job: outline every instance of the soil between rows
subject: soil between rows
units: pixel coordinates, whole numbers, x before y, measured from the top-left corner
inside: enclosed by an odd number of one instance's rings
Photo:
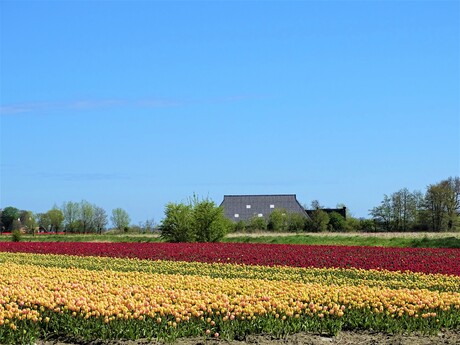
[[[299,333],[286,336],[280,339],[274,338],[270,335],[248,335],[244,341],[234,340],[229,341],[199,338],[181,338],[172,343],[166,343],[154,341],[143,340],[131,341],[127,340],[105,341],[99,340],[88,343],[84,342],[68,342],[60,340],[48,341],[38,340],[35,345],[81,345],[85,344],[94,345],[162,345],[164,344],[177,345],[268,345],[283,344],[288,345],[347,345],[418,345],[460,344],[460,330],[454,331],[441,332],[437,335],[430,336],[426,335],[392,335],[380,333],[342,331],[336,336],[330,337],[307,333]]]

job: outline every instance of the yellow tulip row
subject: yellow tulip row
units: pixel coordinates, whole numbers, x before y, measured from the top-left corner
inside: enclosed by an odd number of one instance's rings
[[[101,257],[87,257],[45,254],[9,253],[0,252],[0,263],[10,263],[40,265],[49,267],[74,268],[97,270],[131,271],[136,272],[207,276],[215,278],[240,278],[270,280],[284,280],[305,283],[318,283],[324,285],[334,284],[339,285],[365,285],[369,287],[386,287],[396,289],[404,288],[415,289],[424,289],[436,291],[449,291],[456,292],[460,291],[460,276],[437,274],[428,274],[412,272],[397,272],[381,270],[326,268],[274,267],[215,263],[186,262],[168,261],[158,261]]]
[[[116,319],[136,319],[153,318],[160,324],[166,316],[172,326],[198,318],[206,320],[211,324],[219,317],[223,322],[234,320],[248,320],[271,315],[277,318],[296,318],[306,315],[314,317],[342,317],[352,311],[363,310],[392,317],[411,316],[415,318],[436,318],[437,313],[449,311],[460,312],[460,293],[453,291],[436,291],[414,288],[394,289],[383,285],[378,286],[356,285],[353,279],[346,285],[346,278],[339,284],[326,284],[322,282],[301,282],[294,279],[283,279],[279,280],[211,277],[203,270],[203,275],[165,274],[103,269],[93,270],[74,268],[47,267],[36,264],[14,263],[13,259],[0,265],[0,325],[6,325],[14,329],[17,320],[44,321],[44,312],[65,313],[86,319],[97,317],[108,323]],[[76,264],[89,259],[73,257],[72,261]],[[127,264],[140,264],[135,260],[125,260]],[[168,262],[164,265],[183,265],[183,263]],[[234,265],[222,266],[218,269],[231,269]],[[272,268],[273,272],[282,272],[283,268]],[[109,259],[118,264],[124,261]]]

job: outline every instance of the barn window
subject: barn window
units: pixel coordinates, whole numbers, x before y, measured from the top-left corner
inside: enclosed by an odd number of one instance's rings
[[[235,218],[239,218],[239,214],[237,213],[235,214],[234,215]]]
[[[263,215],[264,214],[260,213],[259,212],[258,217],[263,217]]]
[[[246,209],[250,209],[251,207],[251,205],[247,204],[246,207]]]
[[[275,207],[274,203],[273,205],[272,203],[270,206],[270,209],[274,209]]]

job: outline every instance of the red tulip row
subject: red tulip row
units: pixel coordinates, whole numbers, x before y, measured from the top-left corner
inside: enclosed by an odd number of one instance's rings
[[[320,246],[236,243],[98,243],[76,242],[0,242],[0,251],[93,256],[121,257],[158,260],[195,261],[202,262],[221,262],[270,266],[279,265],[299,267],[327,267],[375,269],[384,269],[394,271],[402,271],[409,270],[415,272],[450,274],[460,276],[460,249],[403,248],[370,247],[348,246]]]

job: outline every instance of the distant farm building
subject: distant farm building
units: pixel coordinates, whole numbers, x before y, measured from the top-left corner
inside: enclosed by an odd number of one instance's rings
[[[234,222],[247,221],[254,217],[261,217],[268,219],[271,213],[276,209],[284,210],[289,213],[297,213],[309,219],[314,210],[306,210],[298,201],[295,194],[281,194],[279,195],[224,195],[224,199],[220,206],[223,207],[225,216]],[[336,212],[346,218],[346,207],[336,209],[330,208],[320,209],[329,214],[333,212]]]
[[[290,213],[299,213],[307,218],[308,214],[297,200],[295,194],[287,194],[285,195],[225,195],[223,201],[220,206],[223,207],[225,216],[234,222],[243,221],[247,221],[254,217],[263,217],[267,219],[272,212],[276,209],[282,209]]]

